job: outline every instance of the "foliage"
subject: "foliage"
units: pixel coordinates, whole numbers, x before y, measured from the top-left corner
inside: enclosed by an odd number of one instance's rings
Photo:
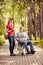
[[[5,31],[4,26],[5,26],[5,23],[7,19],[9,19],[9,18],[14,18],[14,21],[15,23],[19,23],[22,24],[26,28],[27,25],[26,23],[27,23],[26,18],[28,16],[26,14],[27,9],[30,5],[28,5],[30,3],[31,4],[32,2],[36,0],[0,0],[0,19],[4,20],[4,22],[1,21],[0,24],[2,25],[0,27],[2,28],[0,29],[0,34],[3,34],[2,29],[3,28],[3,31]],[[39,12],[39,4],[41,3],[42,4],[43,3],[42,0],[37,0],[36,4],[35,4],[35,10],[37,14]],[[23,20],[23,18],[25,19]],[[2,23],[4,23],[2,24]],[[2,23],[1,22],[2,22]]]
[[[32,40],[34,44],[35,45],[36,45],[43,48],[43,38],[42,40],[38,38],[39,39],[34,40],[36,39],[32,39]]]
[[[0,35],[4,34],[5,32],[5,24],[4,20],[1,20],[0,18]]]
[[[5,40],[1,35],[0,38],[0,46],[4,44]]]

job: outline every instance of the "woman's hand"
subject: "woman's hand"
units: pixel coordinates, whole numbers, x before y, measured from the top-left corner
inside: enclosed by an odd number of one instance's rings
[[[8,30],[8,32],[11,32],[13,30]]]
[[[11,32],[13,30],[10,30],[6,29],[7,33]]]

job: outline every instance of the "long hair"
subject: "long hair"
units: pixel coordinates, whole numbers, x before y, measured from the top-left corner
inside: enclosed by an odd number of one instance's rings
[[[11,21],[9,20],[13,20],[13,18],[10,18],[8,21],[8,25]]]

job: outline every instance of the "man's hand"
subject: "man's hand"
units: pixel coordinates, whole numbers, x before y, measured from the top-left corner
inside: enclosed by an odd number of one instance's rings
[[[17,39],[18,43],[20,43],[19,39],[18,41]]]

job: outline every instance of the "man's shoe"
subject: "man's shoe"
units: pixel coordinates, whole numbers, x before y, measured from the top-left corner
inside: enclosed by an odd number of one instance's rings
[[[35,50],[31,50],[31,54],[34,54],[36,51]]]
[[[24,55],[23,51],[21,54],[22,55]]]
[[[30,54],[30,52],[27,48],[27,53],[25,54]]]
[[[25,54],[30,54],[30,51],[29,51]]]

